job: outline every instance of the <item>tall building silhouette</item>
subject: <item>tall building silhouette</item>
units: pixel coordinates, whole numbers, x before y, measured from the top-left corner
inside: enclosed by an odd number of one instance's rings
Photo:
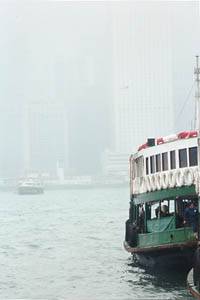
[[[128,175],[128,157],[130,153],[135,151],[140,144],[145,142],[148,137],[157,137],[168,134],[174,131],[174,109],[172,83],[173,76],[172,61],[172,30],[170,18],[170,11],[165,4],[156,2],[124,2],[118,2],[111,5],[112,20],[113,54],[113,127],[113,139],[112,148],[108,155],[110,156],[110,164],[113,165],[113,161],[120,166],[118,172],[122,174],[126,169]],[[122,153],[124,153],[124,163],[122,163]],[[116,174],[116,168],[113,167],[113,174]],[[111,173],[111,167],[107,167]],[[109,158],[106,163],[109,165]],[[117,162],[119,157],[120,164]]]
[[[139,144],[143,142],[148,137],[163,135],[173,132],[174,128],[174,109],[172,85],[172,37],[170,17],[170,12],[163,3],[139,3],[125,4],[120,2],[113,7],[113,63],[114,73],[113,87],[114,95],[113,99],[114,113],[114,125],[115,129],[114,138],[114,151],[119,152],[130,152],[135,150]]]
[[[30,103],[26,106],[26,110],[24,122],[24,170],[26,173],[31,172],[48,173],[52,177],[56,176],[58,162],[67,172],[68,162],[67,128],[67,118],[65,110],[62,104],[52,100],[44,101],[39,100]]]

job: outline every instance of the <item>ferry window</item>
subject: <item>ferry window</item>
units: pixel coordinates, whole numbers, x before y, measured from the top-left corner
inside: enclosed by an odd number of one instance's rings
[[[136,160],[133,160],[133,178],[134,180],[136,176],[137,178],[137,167]]]
[[[187,167],[187,149],[180,149],[179,152],[179,167],[182,168]]]
[[[151,219],[155,218],[159,218],[167,216],[169,216],[169,213],[170,201],[166,200],[164,200],[159,203],[158,202],[152,205],[151,210]],[[174,208],[171,208],[171,213],[173,209]]]
[[[157,218],[158,217],[157,212],[159,209],[159,202],[155,203],[152,203],[151,208],[151,219]]]
[[[175,212],[175,202],[172,198],[172,200],[169,200],[169,206],[168,204],[169,208],[169,213],[172,214]]]
[[[197,147],[193,147],[189,148],[189,166],[196,166],[197,164]]]
[[[142,155],[139,160],[140,170],[140,177],[142,177],[144,172],[144,159]]]
[[[146,173],[148,176],[149,172],[149,164],[148,166],[149,160],[147,156],[146,158]]]
[[[175,169],[176,167],[176,162],[175,149],[174,151],[170,151],[170,167],[171,169]]]
[[[164,153],[162,153],[162,170],[164,171],[168,170],[168,153],[166,152]]]
[[[143,169],[144,165],[143,160],[143,156],[141,156],[136,159],[137,171],[137,177],[142,177],[143,175]]]
[[[160,172],[161,170],[161,156],[162,155],[158,154],[156,156],[156,172]]]
[[[155,161],[154,156],[150,156],[150,165],[151,173],[155,173]]]
[[[132,179],[135,179],[135,165],[134,160],[130,162],[131,168],[131,175]]]

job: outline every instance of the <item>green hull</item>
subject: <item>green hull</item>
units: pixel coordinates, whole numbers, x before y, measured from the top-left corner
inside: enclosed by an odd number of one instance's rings
[[[137,247],[144,247],[159,246],[167,244],[173,244],[182,243],[190,241],[195,241],[194,232],[193,234],[192,228],[188,227],[189,228],[180,228],[172,230],[160,232],[155,232],[143,234],[139,234],[138,237],[138,243]]]

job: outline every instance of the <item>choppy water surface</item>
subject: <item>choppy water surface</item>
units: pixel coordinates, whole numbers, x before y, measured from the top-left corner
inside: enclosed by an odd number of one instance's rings
[[[124,223],[127,218],[129,197],[128,189],[117,189],[66,190],[58,191],[47,191],[42,195],[19,195],[7,192],[0,192],[1,205],[0,214],[1,225],[0,236],[0,271],[0,299],[51,299],[88,300],[113,300],[152,299],[191,299],[185,287],[185,274],[152,274],[134,265],[129,254],[124,251],[122,244],[124,237]]]

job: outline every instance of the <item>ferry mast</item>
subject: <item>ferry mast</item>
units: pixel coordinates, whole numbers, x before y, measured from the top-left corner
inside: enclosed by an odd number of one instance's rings
[[[198,135],[200,135],[200,73],[199,60],[199,56],[196,56],[196,66],[194,70],[195,78],[196,87],[195,90],[195,102],[196,110],[195,114],[196,120],[195,124],[195,128],[198,132]]]
[[[195,85],[196,83],[195,90],[195,97],[196,113],[195,111],[196,122],[195,126],[198,133],[198,138],[199,136],[200,138],[200,74],[199,61],[199,57],[197,54],[196,59],[196,66],[194,70],[195,80]],[[198,209],[200,212],[200,190],[199,188],[198,195]],[[198,241],[200,241],[200,225],[198,225]],[[199,165],[200,160],[200,153],[198,150],[198,167],[200,164]],[[198,224],[200,224],[200,214],[198,214]],[[199,181],[199,177],[198,180],[198,187],[200,187]],[[200,147],[199,143],[199,137],[198,139],[198,144]]]

